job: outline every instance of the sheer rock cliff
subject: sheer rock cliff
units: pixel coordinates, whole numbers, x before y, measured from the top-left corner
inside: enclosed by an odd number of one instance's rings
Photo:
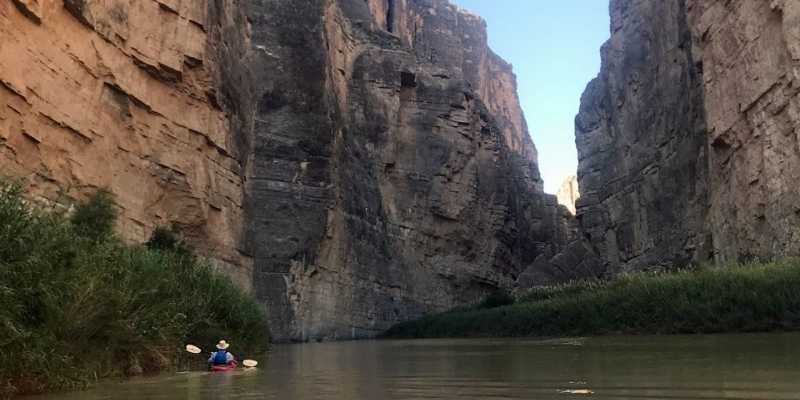
[[[254,257],[256,295],[265,301],[273,328],[286,339],[349,338],[372,336],[396,322],[475,301],[498,288],[511,289],[519,276],[540,255],[552,256],[568,238],[570,219],[556,204],[556,197],[543,194],[534,148],[517,99],[515,79],[510,66],[487,49],[485,21],[444,1],[342,1],[306,1],[289,7],[282,0],[251,3],[252,45],[260,55],[260,66],[252,82],[258,102],[255,113],[253,162],[248,182],[249,238]]]
[[[582,196],[576,209],[583,236],[600,259],[602,274],[714,261],[720,263],[800,255],[800,215],[796,185],[800,168],[800,150],[798,137],[800,93],[798,67],[800,63],[800,3],[791,0],[753,1],[682,0],[657,1],[611,0],[611,38],[602,49],[603,63],[599,77],[588,85],[576,121],[576,142],[579,153],[579,180]]]
[[[582,97],[580,112],[576,119],[576,141],[579,157],[578,175],[581,197],[577,203],[577,214],[583,234],[602,261],[602,274],[608,274],[706,260],[708,252],[708,237],[705,227],[707,208],[707,174],[705,117],[703,102],[703,82],[692,54],[692,39],[684,2],[679,0],[656,1],[611,0],[611,37],[601,50],[602,66],[598,77],[590,83]]]

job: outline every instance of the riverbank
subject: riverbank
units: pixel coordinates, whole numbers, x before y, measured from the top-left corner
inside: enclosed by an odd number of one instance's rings
[[[68,214],[41,210],[23,199],[21,185],[0,180],[0,365],[0,397],[32,393],[81,388],[101,378],[155,372],[170,369],[187,357],[181,350],[187,341],[209,348],[222,337],[234,344],[235,354],[259,354],[266,349],[269,339],[266,321],[260,306],[227,278],[215,273],[209,265],[196,257],[167,229],[157,229],[147,245],[126,245],[113,234],[117,212],[112,195],[100,190]]]
[[[579,282],[552,287],[534,289],[513,304],[490,308],[463,309],[430,316],[414,321],[398,324],[387,331],[385,336],[393,338],[555,336],[623,334],[675,334],[739,332],[759,332],[799,329],[800,323],[800,260],[793,259],[778,262],[717,267],[707,267],[678,272],[657,274],[645,273],[626,275],[607,282]]]

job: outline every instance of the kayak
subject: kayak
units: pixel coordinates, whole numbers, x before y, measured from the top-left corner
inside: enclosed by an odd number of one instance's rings
[[[222,372],[234,370],[237,366],[238,365],[236,361],[231,362],[227,364],[217,365],[211,365],[210,370],[214,372]]]

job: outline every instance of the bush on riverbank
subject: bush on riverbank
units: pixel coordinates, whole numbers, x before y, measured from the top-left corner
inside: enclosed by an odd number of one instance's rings
[[[23,200],[21,185],[0,181],[0,366],[0,396],[80,387],[101,377],[140,372],[154,372],[171,366],[185,343],[190,342],[209,347],[223,336],[235,345],[238,354],[253,354],[265,350],[268,340],[265,318],[258,304],[206,264],[186,252],[126,245],[112,235],[117,210],[109,193],[100,191],[78,206],[70,217],[58,213],[42,211]]]
[[[746,332],[799,329],[800,322],[800,260],[787,260],[780,262],[701,269],[664,274],[637,274],[625,275],[609,282],[581,282],[552,287],[535,289],[512,305],[485,310],[453,311],[393,326],[385,335],[389,337],[543,336],[599,335],[620,333],[637,334],[660,334]]]

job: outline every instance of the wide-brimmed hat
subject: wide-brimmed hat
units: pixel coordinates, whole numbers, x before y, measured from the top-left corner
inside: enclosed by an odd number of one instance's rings
[[[222,350],[226,350],[229,346],[229,344],[224,340],[220,340],[218,344],[216,346],[217,349]]]

